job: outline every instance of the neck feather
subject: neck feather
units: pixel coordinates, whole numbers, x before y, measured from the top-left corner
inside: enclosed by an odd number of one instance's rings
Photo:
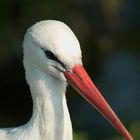
[[[70,119],[69,114],[66,103],[65,91],[66,87],[66,83],[60,80],[49,74],[43,73],[39,71],[32,71],[32,75],[31,73],[29,78],[31,79],[27,79],[29,84],[32,96],[33,102],[33,113],[31,118],[28,124],[30,129],[36,131],[38,131],[37,132],[41,138],[41,140],[47,139],[50,140],[71,140],[72,138],[71,122]]]

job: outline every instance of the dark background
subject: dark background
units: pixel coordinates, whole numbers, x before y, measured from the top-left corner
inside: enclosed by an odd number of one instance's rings
[[[24,71],[22,63],[23,54],[22,51],[22,42],[26,29],[33,24],[38,21],[46,19],[54,19],[62,21],[69,25],[79,39],[83,53],[83,62],[85,67],[95,83],[114,110],[132,134],[136,140],[140,140],[140,1],[138,0],[59,0],[5,0],[0,2],[0,127],[12,127],[18,126],[28,121],[32,112],[32,102],[29,89],[24,78]],[[74,130],[74,140],[122,140],[122,139],[113,127],[96,111],[71,88],[69,86],[67,93],[68,103]]]

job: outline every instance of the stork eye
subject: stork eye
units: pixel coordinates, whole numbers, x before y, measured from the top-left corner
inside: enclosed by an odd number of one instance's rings
[[[47,58],[55,61],[59,63],[65,68],[65,66],[53,53],[49,50],[44,50],[45,54],[47,57]]]
[[[51,51],[47,50],[46,49],[45,54],[47,57],[49,59],[57,61],[59,60],[57,58]]]

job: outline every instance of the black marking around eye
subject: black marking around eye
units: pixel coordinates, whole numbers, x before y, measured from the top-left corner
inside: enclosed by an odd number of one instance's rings
[[[50,59],[56,61],[58,61],[58,59],[52,52],[48,50],[44,50],[45,54],[49,60]]]
[[[53,61],[59,62],[65,69],[65,65],[53,54],[50,50],[44,50],[44,52],[48,59],[55,60]]]

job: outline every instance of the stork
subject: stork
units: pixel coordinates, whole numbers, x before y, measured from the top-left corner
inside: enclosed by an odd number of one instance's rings
[[[29,121],[25,124],[21,126],[14,128],[10,128],[0,129],[0,140],[72,140],[72,127],[68,109],[67,107],[65,91],[68,83],[74,87],[78,93],[82,96],[94,107],[115,127],[126,140],[133,140],[132,136],[129,133],[100,93],[91,80],[85,70],[82,63],[81,56],[81,52],[79,43],[76,37],[69,27],[65,24],[59,21],[53,20],[44,20],[46,21],[41,21],[30,27],[27,31],[24,38],[23,45],[24,57],[23,61],[25,70],[26,79],[30,89],[33,102],[33,112],[31,117]]]

